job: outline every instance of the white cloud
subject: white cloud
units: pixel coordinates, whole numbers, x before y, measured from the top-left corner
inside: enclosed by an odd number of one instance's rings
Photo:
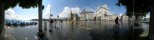
[[[11,8],[5,11],[5,18],[8,19],[18,19],[19,15],[15,14],[14,10]]]
[[[71,8],[72,12],[73,13],[77,14],[81,12],[80,8],[76,7],[75,8]]]
[[[51,5],[49,3],[48,5],[44,10],[43,14],[43,18],[47,19],[48,18],[50,17],[51,7]]]
[[[34,19],[38,19],[38,15],[35,15],[35,13],[29,13],[29,14],[22,16],[21,15],[17,18],[20,20],[29,20]]]
[[[73,15],[74,14],[77,14],[81,12],[80,8],[78,7],[71,8],[69,7],[64,7],[64,9],[59,15],[60,18],[67,18],[69,15],[72,10]]]
[[[15,11],[11,8],[7,9],[9,10],[5,10],[5,19],[15,19],[22,20],[26,20],[35,19],[36,18],[37,20],[37,17],[34,17],[34,15],[29,15],[25,17],[26,16],[17,15],[19,14],[15,13]]]

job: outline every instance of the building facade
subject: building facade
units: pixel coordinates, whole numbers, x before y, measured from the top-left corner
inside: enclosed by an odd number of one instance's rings
[[[128,22],[128,16],[126,14],[122,14],[120,17],[120,21],[123,22]]]
[[[94,12],[90,11],[88,11],[84,9],[80,14],[80,20],[93,20],[94,18]]]
[[[95,16],[97,21],[98,20],[100,21],[105,20],[109,20],[109,10],[106,4],[102,6],[97,10]]]
[[[116,17],[118,17],[118,15],[116,14],[111,14],[113,15],[109,15],[109,20],[111,21],[115,21]]]

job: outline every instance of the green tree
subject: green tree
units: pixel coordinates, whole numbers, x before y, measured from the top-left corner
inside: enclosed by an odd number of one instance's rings
[[[37,7],[40,1],[42,2],[42,0],[0,0],[0,34],[1,34],[4,28],[4,24],[5,18],[4,11],[10,8],[12,8],[16,6],[16,5],[20,5],[18,6],[24,8],[29,8],[33,7],[33,8]]]

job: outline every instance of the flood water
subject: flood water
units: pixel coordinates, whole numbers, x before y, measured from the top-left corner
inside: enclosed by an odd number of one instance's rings
[[[119,30],[120,31],[116,32],[115,31],[113,27],[114,27],[115,23],[111,21],[102,21],[104,22],[96,21],[98,22],[94,21],[85,21],[75,22],[63,21],[62,23],[57,21],[58,22],[53,23],[53,25],[52,25],[47,22],[47,24],[43,24],[43,29],[45,32],[48,39],[49,40],[129,40],[128,35],[129,31],[128,33],[129,27],[127,22],[123,22],[123,24],[119,25]],[[13,37],[17,40],[38,40],[37,35],[38,26],[36,25],[30,25],[28,26],[5,26],[7,27],[6,31],[7,33],[12,35],[12,37]],[[149,25],[144,23],[142,23],[142,27],[144,31],[143,34],[144,36],[146,32],[147,33],[148,33]],[[49,32],[49,29],[52,28],[52,32]],[[44,28],[47,28],[47,30],[44,30]]]

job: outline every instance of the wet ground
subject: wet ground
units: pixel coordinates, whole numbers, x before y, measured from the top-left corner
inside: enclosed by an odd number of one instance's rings
[[[131,32],[128,31],[129,27],[127,26],[129,26],[127,22],[124,22],[120,23],[119,27],[119,31],[115,31],[114,27],[115,23],[111,21],[101,21],[103,22],[97,21],[98,22],[94,21],[86,21],[74,22],[64,21],[61,23],[57,21],[58,22],[53,23],[53,25],[52,25],[48,23],[43,24],[43,29],[46,35],[47,38],[49,38],[45,40],[129,40],[129,35],[127,35]],[[28,26],[15,26],[17,27],[9,26],[5,26],[7,27],[6,29],[6,33],[10,34],[14,37],[15,37],[16,40],[38,40],[37,34],[38,26],[36,25],[32,25]],[[143,28],[145,32],[148,32],[148,29],[147,31],[148,27],[147,28],[148,24],[143,24],[144,26]],[[52,32],[49,32],[50,27],[52,30]]]

